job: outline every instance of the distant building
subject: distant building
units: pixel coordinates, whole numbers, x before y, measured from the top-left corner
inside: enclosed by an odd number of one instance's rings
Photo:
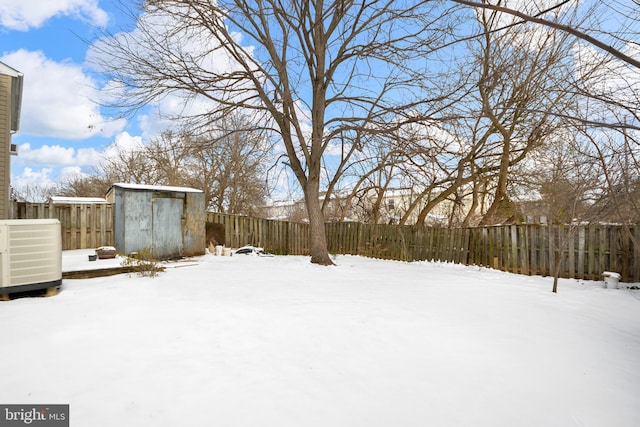
[[[10,213],[10,181],[11,175],[10,156],[18,153],[15,145],[11,143],[12,134],[18,131],[19,127],[22,95],[23,77],[21,73],[5,64],[0,61],[0,219],[9,219]]]
[[[349,198],[348,194],[340,193],[332,198],[325,213],[327,221],[356,221],[368,223],[398,224],[405,215],[411,209],[405,221],[407,225],[415,224],[421,209],[426,201],[420,200],[420,194],[409,188],[387,188],[379,199],[377,189],[362,190],[357,197]],[[261,209],[265,218],[302,222],[308,221],[304,199],[283,201],[276,201]],[[452,210],[457,206],[450,200],[445,200],[436,206],[425,218],[425,225],[438,226],[447,225],[452,214]],[[459,217],[465,213],[464,206],[457,208],[455,214]],[[320,195],[324,199],[324,192]],[[411,210],[413,204],[417,205]]]
[[[261,216],[267,219],[297,222],[308,222],[308,217],[306,211],[306,207],[303,199],[299,199],[295,200],[283,200],[273,201],[260,209]]]

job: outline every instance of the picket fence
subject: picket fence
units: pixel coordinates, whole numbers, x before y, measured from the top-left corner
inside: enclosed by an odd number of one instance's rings
[[[553,274],[555,259],[559,260],[561,277],[594,280],[601,280],[603,271],[615,271],[621,274],[623,283],[640,283],[640,226],[626,227],[618,225],[554,226],[539,224],[527,224],[466,228],[437,228],[421,226],[406,226],[342,222],[326,224],[326,234],[330,253],[359,255],[378,258],[407,261],[431,260],[488,267],[519,274],[548,276]],[[13,202],[12,218],[20,219],[43,218],[56,218],[61,221],[62,250],[93,248],[114,244],[113,208],[111,204],[71,204],[63,205]],[[220,224],[224,232],[223,242],[226,246],[236,248],[249,244],[264,247],[266,251],[276,254],[307,255],[309,250],[309,224],[271,220],[235,215],[208,212],[207,223]]]

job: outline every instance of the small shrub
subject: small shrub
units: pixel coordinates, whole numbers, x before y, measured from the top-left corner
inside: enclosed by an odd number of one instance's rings
[[[157,276],[159,272],[164,271],[164,269],[153,256],[149,249],[143,249],[143,250],[133,253],[126,257],[124,259],[121,264],[125,267],[132,267],[133,271],[134,272],[143,277],[150,277],[152,278]]]

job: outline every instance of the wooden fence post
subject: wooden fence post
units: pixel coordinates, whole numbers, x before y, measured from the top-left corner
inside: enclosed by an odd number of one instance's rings
[[[581,279],[600,280],[602,271],[611,270],[621,273],[623,282],[640,282],[640,227],[625,227],[609,225],[580,225],[570,229],[561,226],[533,224],[450,229],[421,226],[407,226],[355,223],[327,223],[327,242],[333,252],[407,261],[428,260],[487,266],[516,273],[547,276],[553,274],[553,265],[556,253],[560,255],[562,276]],[[12,202],[12,211],[15,219],[56,218],[61,221],[62,246],[64,250],[87,248],[114,244],[113,204],[85,205],[61,205]],[[224,225],[227,245],[237,247],[248,244],[259,245],[270,251],[282,254],[308,255],[309,225],[209,212],[206,217],[207,221]]]

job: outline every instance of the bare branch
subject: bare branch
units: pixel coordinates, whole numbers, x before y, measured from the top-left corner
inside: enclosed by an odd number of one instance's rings
[[[476,8],[487,9],[512,15],[525,21],[539,24],[565,32],[585,41],[590,44],[599,48],[610,54],[616,58],[623,61],[628,64],[640,69],[640,61],[626,54],[612,46],[590,35],[585,32],[574,27],[546,19],[536,15],[532,15],[510,8],[504,6],[491,4],[484,1],[460,0],[450,0],[456,3]]]

